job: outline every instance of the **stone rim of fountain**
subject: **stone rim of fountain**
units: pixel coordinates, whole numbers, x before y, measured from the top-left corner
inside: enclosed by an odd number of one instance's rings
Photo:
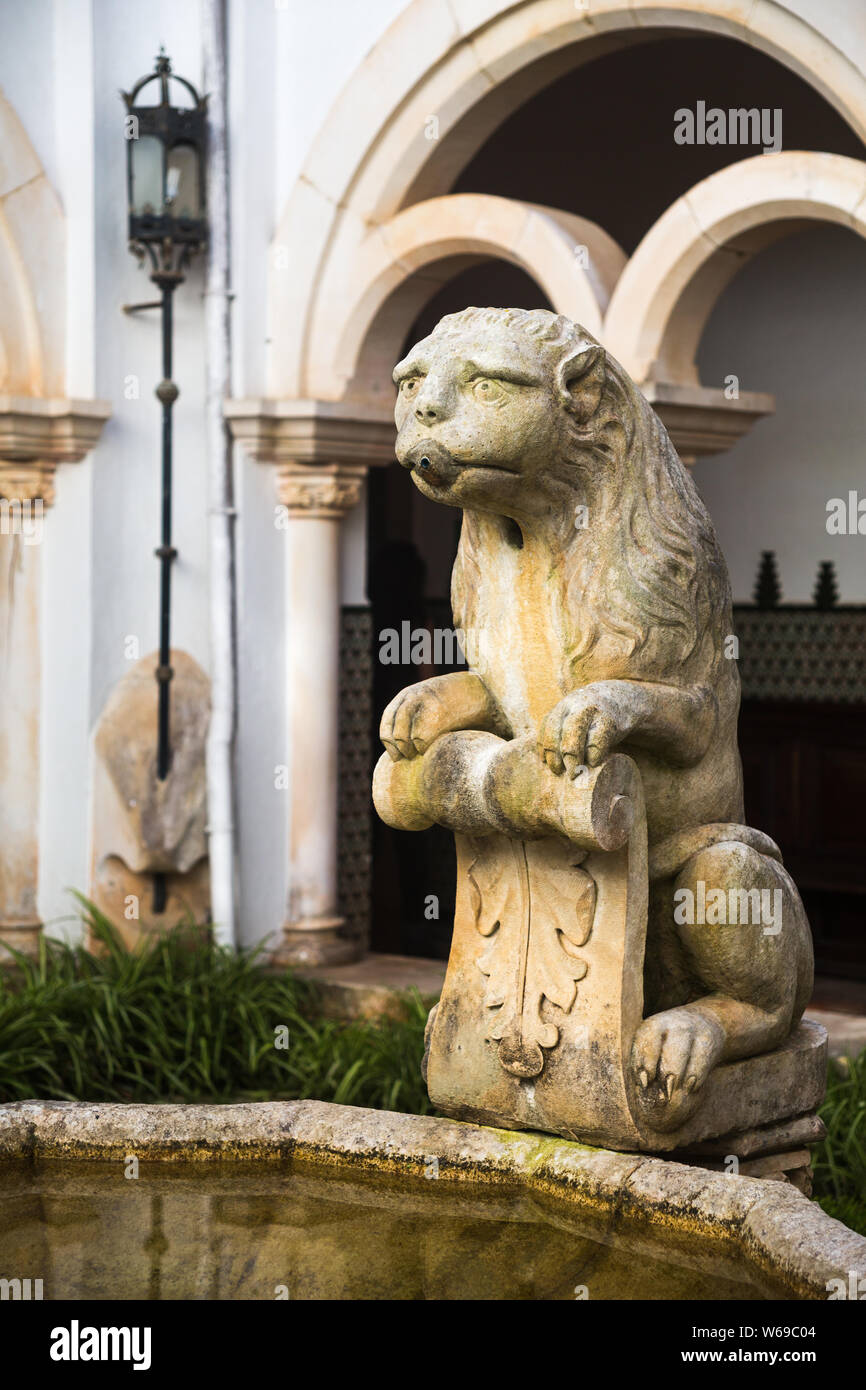
[[[794,1299],[827,1299],[830,1280],[866,1280],[866,1239],[831,1217],[789,1183],[715,1172],[669,1159],[597,1149],[551,1135],[487,1128],[459,1121],[304,1100],[213,1105],[179,1105],[25,1101],[0,1105],[0,1161],[119,1161],[133,1152],[142,1162],[303,1161],[375,1173],[424,1178],[435,1158],[437,1179],[448,1184],[513,1185],[531,1195],[561,1199],[577,1214],[603,1218],[608,1239],[625,1226],[738,1256],[748,1265],[758,1286],[767,1281]]]

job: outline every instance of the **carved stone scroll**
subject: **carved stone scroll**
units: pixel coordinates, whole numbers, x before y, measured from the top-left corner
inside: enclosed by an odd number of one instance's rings
[[[601,1143],[634,1139],[625,1065],[633,1034],[641,1018],[643,957],[647,904],[646,834],[640,778],[632,761],[621,754],[571,780],[556,777],[539,762],[533,738],[507,742],[485,733],[458,733],[441,736],[423,758],[395,763],[384,755],[375,771],[374,798],[378,812],[390,825],[417,830],[436,821],[457,832],[458,884],[454,934],[445,985],[432,1030],[427,1067],[428,1086],[434,1105],[447,1113],[503,1126],[550,1130]]]

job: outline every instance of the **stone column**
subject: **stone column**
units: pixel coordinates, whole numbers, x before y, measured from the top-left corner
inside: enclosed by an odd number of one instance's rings
[[[282,939],[273,962],[287,966],[343,963],[358,957],[358,946],[342,937],[337,895],[338,751],[340,600],[340,521],[359,498],[366,468],[334,463],[320,466],[291,465],[280,470],[277,487],[278,501],[287,508],[286,623],[286,687],[291,778],[291,790],[288,904]]]
[[[40,579],[44,516],[53,499],[53,467],[47,465],[0,460],[0,957],[8,958],[4,945],[35,955],[41,926],[37,908],[40,700]]]
[[[0,966],[11,961],[5,945],[35,955],[41,926],[37,903],[40,763],[41,659],[41,558],[46,515],[54,500],[54,473],[58,463],[79,461],[96,443],[111,409],[106,402],[53,398],[0,396]],[[82,787],[82,816],[86,800],[86,789]]]
[[[224,412],[233,436],[257,462],[276,467],[277,499],[287,510],[285,634],[285,674],[291,825],[289,849],[287,910],[274,962],[286,966],[335,964],[356,959],[364,953],[362,944],[342,936],[337,896],[339,652],[341,612],[339,575],[340,521],[360,497],[362,482],[369,468],[393,463],[395,430],[391,409],[352,401],[233,399],[225,402]]]

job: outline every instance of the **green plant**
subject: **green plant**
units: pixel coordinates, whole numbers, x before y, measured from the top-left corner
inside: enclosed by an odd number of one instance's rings
[[[418,995],[408,998],[406,1021],[342,1023],[317,1017],[316,987],[292,976],[264,971],[258,950],[234,952],[215,945],[198,930],[182,926],[130,954],[111,925],[88,901],[81,899],[86,920],[101,949],[95,953],[57,941],[43,940],[36,961],[17,956],[18,969],[0,976],[0,1100],[43,1098],[100,1101],[215,1101],[314,1098],[358,1105],[423,1113],[430,1107],[419,1071],[426,1011]],[[288,1047],[278,1047],[276,1029],[288,1029]]]
[[[866,1050],[856,1059],[831,1059],[826,1097],[820,1113],[827,1128],[826,1139],[814,1150],[813,1163],[815,1176],[813,1194],[825,1211],[866,1236]]]

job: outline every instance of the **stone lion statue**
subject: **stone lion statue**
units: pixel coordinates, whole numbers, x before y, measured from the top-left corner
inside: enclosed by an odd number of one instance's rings
[[[715,1065],[774,1049],[799,1019],[811,993],[813,968],[810,932],[799,897],[771,839],[743,825],[742,775],[736,735],[740,691],[737,665],[725,649],[732,627],[730,583],[711,520],[661,421],[620,365],[591,335],[562,316],[539,310],[472,308],[446,317],[395,368],[397,456],[425,497],[464,510],[461,538],[452,581],[454,620],[474,641],[474,668],[415,684],[393,699],[381,721],[381,738],[392,760],[415,759],[442,733],[480,729],[508,739],[536,735],[538,758],[563,779],[600,764],[615,750],[629,753],[640,769],[646,802],[651,887],[645,972],[645,1017],[634,1040],[630,1064],[637,1086],[659,1088],[671,1111],[688,1110]],[[786,921],[781,932],[771,909],[759,921],[730,921],[716,905],[733,900],[774,904]]]

